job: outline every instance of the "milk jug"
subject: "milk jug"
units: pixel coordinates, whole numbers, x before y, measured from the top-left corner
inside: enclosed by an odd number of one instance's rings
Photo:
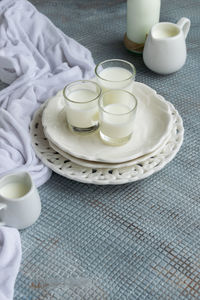
[[[146,66],[150,69],[155,72],[163,75],[172,73],[178,71],[184,64],[186,60],[187,53],[186,46],[186,38],[188,34],[190,27],[190,19],[183,17],[176,24],[168,22],[163,22],[155,24],[152,28],[145,43],[143,54],[143,59]]]

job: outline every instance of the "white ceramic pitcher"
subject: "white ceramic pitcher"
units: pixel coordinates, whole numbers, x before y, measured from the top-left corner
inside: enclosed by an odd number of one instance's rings
[[[38,218],[40,214],[41,210],[41,203],[39,195],[36,187],[29,173],[25,172],[19,172],[17,173],[13,173],[9,175],[5,176],[0,179],[0,226],[5,225],[17,228],[19,229],[23,229],[33,224]]]
[[[149,34],[145,43],[143,54],[143,59],[146,66],[153,71],[160,74],[169,74],[179,70],[184,64],[186,60],[187,53],[185,40],[189,31],[190,27],[190,20],[184,17],[175,24],[167,22],[161,22],[154,25],[151,30]]]

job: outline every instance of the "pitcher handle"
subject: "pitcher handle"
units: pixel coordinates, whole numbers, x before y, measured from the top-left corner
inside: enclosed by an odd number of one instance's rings
[[[180,19],[177,23],[178,26],[180,27],[184,34],[186,40],[190,27],[191,23],[191,21],[187,18],[184,17]]]
[[[7,207],[7,205],[3,203],[0,203],[0,210],[6,209]],[[1,221],[1,218],[0,221],[0,226],[4,226],[5,224],[5,223]]]

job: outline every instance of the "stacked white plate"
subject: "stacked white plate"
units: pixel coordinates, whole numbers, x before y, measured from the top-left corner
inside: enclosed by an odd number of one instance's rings
[[[73,134],[68,128],[66,119],[64,99],[61,91],[54,97],[48,100],[45,105],[36,112],[32,121],[30,130],[34,149],[41,160],[49,167],[56,172],[68,178],[82,182],[98,184],[120,184],[135,181],[149,176],[164,167],[177,153],[183,141],[183,135],[184,131],[181,117],[172,105],[148,86],[141,83],[133,82],[133,92],[136,96],[138,100],[138,107],[133,134],[131,140],[126,144],[122,146],[110,146],[103,143],[100,138],[98,131],[94,133],[86,135],[81,135]]]

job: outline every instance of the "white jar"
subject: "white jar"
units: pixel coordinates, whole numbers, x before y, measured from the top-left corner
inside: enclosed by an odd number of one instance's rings
[[[144,44],[146,37],[150,30],[153,25],[159,22],[160,12],[161,0],[127,0],[127,39],[137,44]]]

